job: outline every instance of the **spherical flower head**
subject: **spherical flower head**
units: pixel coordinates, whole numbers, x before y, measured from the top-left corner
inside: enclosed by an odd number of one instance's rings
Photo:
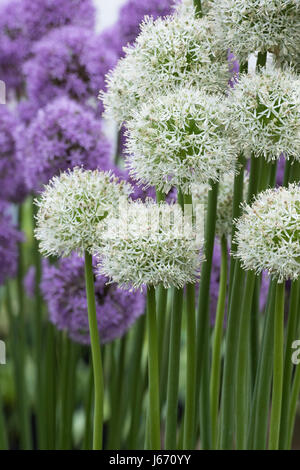
[[[47,302],[50,320],[58,329],[66,331],[70,338],[82,344],[89,344],[90,340],[85,286],[84,265],[84,259],[73,253],[70,257],[59,260],[57,265],[52,265],[46,261],[43,267],[41,290],[44,298]],[[96,310],[99,332],[102,344],[112,341],[117,338],[121,337],[144,311],[145,307],[145,298],[143,294],[130,292],[119,289],[116,284],[107,285],[108,279],[103,276],[98,276],[95,280],[95,288]],[[94,261],[94,273],[96,273],[96,267]]]
[[[250,54],[256,51],[263,52],[272,52],[278,55],[292,57],[298,53],[300,38],[300,5],[298,0],[214,0],[210,13],[212,20],[216,22],[216,30],[219,36],[220,44],[221,48],[230,48],[238,57],[243,63],[247,60]]]
[[[16,154],[16,130],[19,124],[19,122],[15,114],[8,109],[6,105],[0,105],[0,199],[13,202],[22,202],[27,193],[27,191],[23,176],[23,169],[18,160]]]
[[[56,97],[66,95],[79,102],[86,103],[94,97],[96,102],[97,92],[104,87],[105,75],[114,64],[116,59],[115,55],[101,38],[96,36],[88,29],[72,26],[67,26],[54,30],[35,44],[32,57],[24,66],[24,70],[27,80],[27,90],[29,98],[36,103],[37,107],[43,106]]]
[[[39,39],[52,29],[68,25],[74,25],[83,27],[93,29],[95,22],[95,9],[92,0],[22,0],[24,13],[23,18],[27,33],[30,39],[35,41]]]
[[[17,230],[15,226],[12,221],[9,205],[3,201],[0,201],[0,285],[3,285],[7,279],[15,276],[17,271],[18,253],[18,244],[24,240],[23,234]]]
[[[123,44],[125,45],[134,41],[140,32],[140,25],[144,19],[145,16],[150,16],[154,19],[166,16],[172,13],[173,0],[129,0],[121,7],[119,15],[118,23],[120,30]]]
[[[232,228],[232,212],[234,192],[234,173],[228,173],[223,176],[219,184],[217,206],[216,229],[216,234],[220,239],[224,236],[228,238],[231,236]],[[211,189],[210,184],[194,184],[192,187],[193,202],[196,204],[203,204],[206,210],[207,208],[208,193]],[[248,191],[249,177],[248,173],[245,173],[244,177],[243,194],[243,201],[246,200]]]
[[[249,74],[242,76],[231,93],[232,103],[230,108],[232,116],[232,125],[235,132],[235,139],[243,151],[247,154],[252,153],[257,157],[261,156],[269,160],[279,159],[283,152],[287,158],[300,159],[300,79],[289,71],[283,71],[272,68],[253,75]]]
[[[133,46],[125,48],[126,56],[120,60],[117,66],[108,76],[108,92],[100,95],[104,102],[107,116],[113,117],[117,122],[121,123],[130,119],[135,108],[153,93],[187,83],[212,92],[226,90],[230,76],[225,52],[222,62],[217,61],[214,48],[214,35],[211,22],[204,18],[197,19],[192,15],[174,15],[163,19],[159,18],[155,21],[148,18],[141,26],[141,32]]]
[[[199,251],[203,243],[202,237],[196,238],[190,219],[184,217],[181,207],[177,204],[172,205],[166,204],[157,204],[149,199],[144,203],[138,201],[129,203],[121,209],[117,218],[113,216],[101,223],[107,227],[103,235],[104,243],[99,249],[96,245],[94,249],[99,258],[99,273],[108,276],[112,282],[118,283],[120,287],[133,290],[141,288],[145,285],[157,286],[161,284],[166,288],[173,286],[182,287],[187,283],[196,283],[199,269],[200,257]]]
[[[222,95],[210,95],[204,91],[189,87],[179,89],[166,95],[161,95],[142,105],[134,114],[132,120],[127,123],[128,129],[127,149],[129,154],[127,164],[133,177],[143,184],[156,186],[160,190],[168,192],[172,186],[189,194],[192,183],[199,182],[218,181],[223,174],[234,169],[237,153],[236,147],[230,140],[227,135],[226,101]]]
[[[47,184],[52,177],[70,168],[81,166],[87,169],[100,169],[107,170],[110,166],[110,154],[111,148],[110,144],[101,132],[101,123],[92,112],[86,109],[79,104],[65,97],[57,99],[38,111],[37,115],[25,130],[23,126],[18,129],[17,146],[17,152],[20,163],[23,167],[25,181],[30,191],[36,192],[40,190],[43,184]]]
[[[9,92],[11,90],[20,91],[23,85],[23,81],[24,79],[21,71],[23,62],[27,57],[31,46],[31,42],[27,36],[23,18],[24,10],[22,0],[9,0],[4,3],[1,1],[0,14],[0,78],[5,82],[6,88]]]
[[[267,190],[259,194],[251,206],[245,205],[243,215],[237,220],[235,240],[237,247],[236,255],[241,261],[243,267],[247,270],[252,270],[259,273],[265,270],[276,279],[280,282],[282,282],[288,279],[294,280],[298,278],[300,273],[300,186],[296,184],[290,184],[288,188],[282,187]]]
[[[35,202],[38,207],[35,235],[40,244],[40,250],[43,255],[68,256],[73,250],[81,254],[85,251],[89,251],[100,236],[97,229],[98,224],[111,212],[118,208],[120,198],[126,198],[131,192],[131,186],[127,183],[119,180],[109,172],[93,171],[75,167],[74,170],[62,173],[59,177],[55,176],[46,187],[40,198]]]

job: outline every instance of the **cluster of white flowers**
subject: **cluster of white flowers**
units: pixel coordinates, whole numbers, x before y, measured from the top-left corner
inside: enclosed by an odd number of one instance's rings
[[[205,18],[195,18],[194,14],[184,14],[186,15],[175,14],[166,18],[159,18],[155,21],[149,18],[145,20],[141,27],[141,33],[137,38],[134,46],[125,48],[126,56],[120,60],[117,66],[107,77],[107,93],[100,93],[100,97],[104,103],[106,114],[116,120],[119,124],[130,119],[133,112],[137,106],[151,95],[187,83],[212,92],[219,91],[223,92],[227,89],[228,81],[230,77],[227,60],[227,53],[222,54],[221,61],[217,60],[214,43],[214,34],[212,30],[212,22]]]
[[[266,270],[280,282],[289,279],[293,280],[298,278],[300,274],[300,186],[296,184],[291,185],[287,188],[282,187],[274,189],[271,189],[259,194],[251,206],[246,205],[242,216],[237,222],[236,229],[237,257],[241,260],[243,267],[247,270],[252,270],[258,273]]]
[[[214,0],[210,13],[211,18],[216,24],[216,30],[219,37],[220,46],[223,48],[230,48],[238,57],[243,63],[247,60],[250,54],[256,51],[263,52],[269,51],[275,53],[278,58],[284,59],[299,56],[300,36],[300,5],[299,0]]]
[[[256,74],[249,74],[242,76],[232,92],[230,112],[232,117],[232,125],[236,135],[235,140],[246,154],[251,152],[257,157],[262,156],[268,160],[278,159],[283,152],[287,158],[300,159],[300,79],[289,70],[283,71],[272,68]]]
[[[99,258],[99,273],[108,276],[112,282],[117,282],[122,288],[138,289],[145,285],[151,285],[156,286],[162,283],[166,289],[172,286],[180,288],[187,283],[193,283],[197,280],[201,258],[200,251],[204,241],[194,232],[191,218],[185,218],[181,207],[177,204],[170,205],[165,203],[157,204],[150,199],[143,203],[138,201],[125,205],[120,212],[119,217],[109,216],[106,221],[100,224],[101,236],[104,242],[100,247],[95,246],[94,250]],[[101,226],[105,225],[106,229],[103,234]]]
[[[100,235],[97,228],[99,222],[113,211],[118,209],[120,199],[129,197],[133,188],[127,183],[119,180],[109,172],[105,172],[85,170],[77,167],[72,171],[65,172],[58,177],[54,177],[46,187],[40,198],[35,201],[38,207],[35,236],[39,241],[40,252],[46,256],[52,255],[57,256],[68,256],[73,250],[81,254],[85,250],[90,251],[92,246]]]
[[[233,220],[232,219],[234,189],[234,173],[229,173],[224,176],[220,182],[218,192],[217,212],[216,221],[216,235],[221,239],[223,235],[227,237],[231,237]],[[208,193],[211,188],[209,184],[195,184],[192,186],[193,204],[203,204],[205,209],[207,208],[207,203]],[[244,174],[243,197],[243,201],[245,201],[247,197],[249,178],[248,171]]]
[[[237,156],[237,147],[228,137],[226,126],[228,122],[227,116],[228,112],[226,99],[221,95],[211,95],[202,90],[191,87],[178,89],[174,92],[160,96],[145,103],[133,114],[133,118],[128,123],[128,138],[127,147],[128,155],[127,164],[133,177],[143,184],[155,186],[166,193],[173,186],[179,188],[185,193],[190,193],[192,183],[199,182],[218,181],[223,174],[234,170]]]

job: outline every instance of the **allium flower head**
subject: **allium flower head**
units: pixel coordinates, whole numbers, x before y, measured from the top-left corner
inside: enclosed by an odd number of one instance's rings
[[[110,167],[110,144],[101,132],[101,123],[91,111],[87,110],[75,102],[63,97],[55,100],[40,110],[27,128],[19,127],[17,142],[18,157],[23,166],[24,175],[28,188],[32,191],[37,191],[54,176],[65,170],[78,166],[82,166],[87,169],[94,169],[99,168],[105,170]]]
[[[216,61],[212,25],[206,18],[197,19],[192,15],[183,16],[175,15],[163,19],[159,18],[155,21],[148,18],[141,26],[141,33],[132,47],[125,48],[126,57],[120,60],[117,66],[108,76],[108,92],[101,95],[106,109],[107,115],[112,117],[120,123],[131,118],[132,113],[138,104],[148,98],[149,94],[187,83],[209,91],[225,91],[230,77],[225,52],[222,62]]]
[[[257,157],[262,156],[268,160],[278,159],[283,152],[287,158],[300,159],[300,79],[289,71],[284,71],[272,69],[253,75],[249,74],[242,76],[232,92],[232,103],[230,108],[232,115],[233,128],[235,129],[235,140],[246,153],[252,152]]]
[[[171,186],[179,187],[185,193],[189,193],[191,184],[197,182],[208,182],[210,179],[216,181],[225,173],[234,169],[237,152],[236,147],[228,138],[227,133],[226,101],[222,95],[210,95],[204,91],[189,87],[180,89],[166,95],[158,96],[148,102],[144,103],[138,111],[133,114],[133,119],[127,123],[128,129],[128,139],[127,144],[129,157],[127,163],[133,177],[143,184],[155,186],[163,191],[168,192]]]
[[[18,243],[22,242],[24,238],[22,233],[17,230],[12,221],[9,211],[9,205],[1,200],[0,202],[0,285],[3,285],[8,278],[15,276],[17,271],[18,253]]]
[[[196,240],[190,220],[184,219],[181,207],[177,204],[172,205],[166,204],[156,204],[149,198],[145,203],[138,201],[130,203],[120,211],[119,217],[112,216],[103,222],[106,227],[103,236],[104,241],[103,245],[99,250],[95,245],[95,252],[100,256],[99,273],[108,276],[112,282],[117,282],[122,288],[137,289],[145,285],[151,285],[155,286],[162,284],[167,288],[171,286],[182,287],[187,283],[196,283],[199,268],[200,256],[199,251],[203,242],[201,238]]]
[[[92,171],[75,168],[74,170],[63,173],[58,177],[54,177],[46,187],[40,198],[36,203],[39,209],[37,216],[37,226],[35,234],[40,243],[40,250],[43,255],[68,256],[73,250],[81,254],[85,250],[90,250],[92,246],[100,236],[97,230],[97,224],[112,211],[118,208],[120,198],[128,196],[131,192],[131,187],[127,182],[120,181],[109,172]]]
[[[7,90],[11,90],[11,89],[20,91],[22,87],[24,78],[21,71],[23,61],[27,58],[31,46],[31,42],[27,36],[23,17],[24,13],[23,3],[22,0],[7,0],[5,3],[1,2],[0,13],[0,78],[5,82]]]
[[[23,176],[23,165],[17,160],[16,153],[16,130],[19,123],[17,117],[8,109],[6,105],[0,105],[0,199],[15,202],[22,202],[27,192]]]
[[[80,343],[88,344],[90,340],[85,287],[84,266],[84,259],[73,253],[70,257],[59,260],[57,267],[46,262],[43,267],[43,273],[41,285],[41,291],[48,305],[50,320],[58,329],[67,331],[70,338]],[[108,279],[103,276],[98,276],[95,280],[96,311],[101,343],[106,343],[122,336],[140,315],[144,313],[145,303],[144,295],[140,293],[132,293],[119,289],[116,284],[107,285]],[[94,262],[94,273],[96,269]]]
[[[216,227],[216,235],[221,239],[223,235],[227,237],[230,237],[232,230],[232,216],[234,184],[234,173],[229,173],[224,175],[220,181],[218,192],[217,210]],[[208,193],[211,188],[209,184],[194,184],[192,187],[193,202],[196,204],[204,204],[205,209],[207,206]],[[246,200],[247,196],[249,179],[248,173],[245,173],[243,191],[243,200]]]
[[[243,215],[237,221],[236,227],[237,229],[235,239],[237,246],[236,256],[240,259],[243,267],[247,270],[252,270],[259,273],[265,270],[280,282],[289,279],[295,280],[299,277],[300,271],[300,186],[295,184],[290,184],[288,188],[282,187],[267,190],[259,194],[251,206],[245,205]]]
[[[72,99],[85,103],[95,97],[96,100],[98,91],[104,87],[104,78],[109,69],[115,65],[116,57],[101,38],[96,36],[88,29],[72,26],[66,26],[53,31],[35,44],[32,57],[24,66],[24,71],[27,78],[27,91],[30,99],[39,106],[43,106],[58,96],[67,95]]]
[[[70,24],[93,29],[95,21],[95,9],[92,0],[22,0],[24,13],[23,19],[28,36],[35,41],[39,39],[46,34],[49,30]]]
[[[298,0],[214,0],[211,12],[211,17],[216,23],[216,30],[219,34],[220,44],[222,48],[230,48],[238,57],[242,61],[247,61],[249,54],[256,52],[254,51],[264,52],[269,51],[278,55],[290,57],[297,54],[300,42],[300,5]]]

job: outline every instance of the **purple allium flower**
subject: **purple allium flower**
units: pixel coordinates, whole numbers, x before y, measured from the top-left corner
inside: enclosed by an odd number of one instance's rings
[[[23,0],[24,10],[24,15],[23,20],[26,26],[27,33],[30,38],[35,41],[39,39],[50,30],[56,28],[68,25],[74,25],[93,29],[95,22],[95,9],[92,0]]]
[[[55,98],[67,94],[71,99],[85,103],[94,98],[94,103],[98,104],[97,97],[100,89],[105,87],[105,75],[115,64],[117,56],[108,46],[101,36],[96,36],[90,30],[73,26],[66,26],[53,31],[39,41],[34,45],[32,58],[24,64],[24,70],[27,80],[27,90],[29,99],[38,107],[43,106]]]
[[[4,284],[7,278],[13,277],[16,275],[18,258],[18,243],[22,242],[24,238],[22,233],[17,230],[12,221],[11,216],[9,212],[9,206],[5,201],[0,201],[0,285]]]
[[[152,16],[154,19],[160,16],[165,16],[171,14],[173,11],[173,0],[129,0],[120,10],[119,18],[118,22],[120,29],[122,41],[125,45],[128,43],[132,43],[138,35],[140,31],[139,25],[143,20],[145,16]]]
[[[23,171],[22,164],[17,160],[16,153],[16,143],[15,139],[16,129],[18,125],[18,121],[15,115],[8,109],[6,105],[0,105],[0,199],[1,199],[13,202],[21,202],[24,198],[27,192],[23,176]]]
[[[101,121],[96,118],[93,113],[67,98],[63,97],[57,99],[38,111],[37,115],[26,129],[21,125],[18,130],[17,147],[17,156],[24,166],[24,177],[29,191],[37,191],[54,176],[67,169],[77,166],[82,166],[87,169],[100,169],[107,170],[110,166],[110,145],[107,140],[101,133]]]
[[[74,254],[67,258],[61,259],[57,266],[51,265],[46,261],[44,265],[41,289],[47,303],[51,322],[56,325],[59,330],[67,330],[70,337],[76,341],[85,344],[89,344],[89,333],[86,295],[85,291],[84,262],[82,258]],[[96,276],[95,283],[96,309],[101,342],[106,343],[123,335],[139,316],[143,314],[145,307],[145,299],[142,293],[132,293],[119,289],[116,284],[107,284],[108,278]]]
[[[0,8],[0,79],[4,81],[8,91],[15,90],[19,95],[21,92],[24,79],[21,69],[22,64],[28,55],[31,46],[31,42],[26,35],[23,13],[24,15],[22,0],[7,0]]]

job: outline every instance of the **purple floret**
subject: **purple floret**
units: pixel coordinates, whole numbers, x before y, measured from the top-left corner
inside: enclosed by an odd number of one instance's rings
[[[95,22],[95,9],[92,0],[23,0],[24,10],[24,16],[23,20],[26,26],[28,36],[35,41],[39,39],[52,29],[68,25],[74,25],[93,29]]]
[[[66,330],[71,338],[80,343],[89,344],[89,333],[86,295],[85,290],[84,265],[84,259],[74,254],[68,258],[61,259],[57,266],[51,265],[46,261],[44,265],[41,289],[48,306],[50,320],[60,330]],[[101,343],[107,343],[123,335],[139,316],[144,313],[145,305],[145,296],[139,292],[133,293],[119,289],[116,284],[106,284],[108,279],[104,276],[95,278],[95,285],[96,307]]]
[[[24,66],[24,70],[27,80],[27,91],[29,99],[36,104],[37,109],[57,97],[67,94],[71,99],[88,105],[91,100],[98,104],[97,97],[100,89],[104,88],[106,74],[115,64],[117,57],[107,46],[101,35],[97,36],[87,29],[71,26],[67,26],[53,31],[34,45],[32,58]]]
[[[27,191],[23,176],[23,163],[18,161],[16,155],[16,142],[15,140],[18,121],[15,115],[8,109],[6,105],[0,105],[0,199],[13,202],[22,202],[22,201],[26,195]]]
[[[10,208],[8,204],[3,201],[0,201],[0,285],[3,285],[7,279],[15,276],[17,271],[18,255],[18,243],[22,242],[24,238],[23,234],[19,231],[16,228],[12,221],[12,218],[10,214]]]
[[[42,184],[47,184],[52,177],[67,169],[82,166],[87,169],[97,169],[107,170],[110,166],[110,144],[101,132],[101,121],[95,117],[93,113],[65,97],[54,100],[44,108],[39,110],[36,116],[27,128],[20,126],[18,130],[17,147],[17,155],[24,168],[24,176],[28,189],[35,192],[40,191]]]

